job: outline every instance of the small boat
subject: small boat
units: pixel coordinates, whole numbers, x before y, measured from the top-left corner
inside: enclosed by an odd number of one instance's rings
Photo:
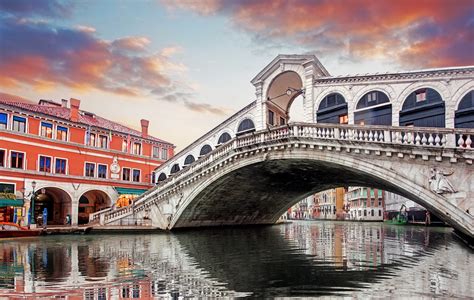
[[[23,227],[18,225],[14,223],[6,222],[0,222],[0,238],[5,238],[24,237],[28,237],[37,236],[41,235],[42,231],[43,230],[31,230],[26,227]]]

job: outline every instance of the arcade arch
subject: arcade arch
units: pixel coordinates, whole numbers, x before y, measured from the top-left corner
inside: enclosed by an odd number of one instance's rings
[[[445,127],[445,103],[440,93],[434,89],[430,88],[419,88],[409,94],[403,103],[402,108],[399,113],[399,125],[402,126],[431,127]]]
[[[66,216],[71,215],[72,207],[72,198],[69,193],[60,188],[54,187],[43,187],[36,192],[35,195],[34,212],[33,216],[36,221],[43,216],[43,212],[46,208],[47,214],[47,224],[54,225],[61,225],[65,224]]]
[[[455,112],[455,128],[474,128],[474,89],[465,94],[462,98]]]
[[[98,190],[90,190],[81,195],[79,199],[78,220],[78,224],[85,224],[89,222],[89,216],[90,214],[111,206],[112,204],[111,198],[104,191]]]
[[[373,90],[368,92],[357,102],[356,109],[354,113],[354,123],[361,125],[383,125],[392,126],[392,104],[391,104],[388,96],[383,91]]]
[[[348,105],[345,99],[341,94],[337,93],[331,93],[323,98],[320,103],[316,113],[316,117],[317,123],[323,123],[344,124],[348,124]]]

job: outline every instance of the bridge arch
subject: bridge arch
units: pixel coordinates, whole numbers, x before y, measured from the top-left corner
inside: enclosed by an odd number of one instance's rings
[[[170,175],[171,175],[180,171],[181,168],[180,167],[178,163],[174,163],[176,164],[173,164],[170,170]]]
[[[472,217],[462,211],[443,196],[430,190],[428,183],[433,171],[427,166],[414,176],[408,176],[411,163],[394,165],[382,161],[377,164],[371,159],[356,159],[348,153],[334,151],[312,151],[293,147],[273,153],[262,151],[248,156],[244,159],[227,166],[201,182],[188,193],[174,215],[169,228],[217,225],[256,224],[272,224],[290,207],[305,197],[320,191],[344,185],[361,186],[370,186],[402,195],[422,205],[452,225],[469,223],[467,231],[472,233]]]
[[[399,118],[399,126],[431,127],[439,127],[444,128],[446,119],[445,112],[445,100],[439,91],[430,87],[423,86],[410,92],[401,104],[401,108],[398,112]]]
[[[367,91],[367,92],[354,103],[356,103],[354,113],[354,123],[361,125],[385,125],[389,126],[392,125],[392,104],[389,95],[383,91],[376,89]]]
[[[455,119],[454,123],[456,128],[474,128],[474,88],[466,93],[457,104],[455,114]]]
[[[203,145],[200,149],[199,156],[201,157],[206,155],[212,151],[212,147],[208,144]]]
[[[319,104],[317,108],[315,109],[316,113],[316,119],[317,123],[323,123],[348,124],[348,104],[345,97],[341,94],[337,92],[333,92],[328,94],[318,102]]]
[[[231,134],[227,131],[223,131],[219,136],[216,145],[219,145],[224,144],[232,139],[232,138]]]
[[[238,136],[239,135],[245,134],[247,133],[254,132],[255,130],[255,124],[252,118],[247,116],[243,118],[242,119],[242,120],[238,122],[236,130]]]
[[[184,166],[190,165],[191,164],[195,161],[195,157],[191,154],[190,154],[188,155],[187,155],[184,161]]]
[[[167,179],[167,175],[163,172],[159,174],[157,181],[159,182],[163,181]]]
[[[266,91],[265,112],[265,123],[268,126],[273,126],[280,125],[283,119],[285,124],[289,121],[289,110],[294,100],[303,93],[303,81],[301,76],[296,72],[291,70],[289,71],[285,71],[275,76],[270,82]]]

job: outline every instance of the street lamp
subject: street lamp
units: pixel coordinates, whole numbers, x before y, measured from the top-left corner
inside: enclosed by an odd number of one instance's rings
[[[31,215],[30,213],[31,218],[31,222],[30,223],[34,225],[35,223],[36,225],[35,220],[34,214],[35,208],[35,202],[34,202],[36,197],[35,192],[36,185],[36,181],[32,181],[31,185],[32,187],[31,205],[30,210],[31,208]]]

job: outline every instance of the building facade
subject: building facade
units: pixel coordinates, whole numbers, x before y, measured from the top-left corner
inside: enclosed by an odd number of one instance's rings
[[[314,200],[313,218],[317,219],[340,220],[344,220],[344,213],[343,209],[344,203],[344,196],[346,192],[346,188],[341,187],[340,188],[332,189],[324,191],[314,194],[313,198]]]
[[[141,132],[80,109],[80,100],[76,99],[64,100],[60,103],[48,100],[41,100],[36,104],[20,98],[4,94],[0,98],[0,222],[16,222],[23,225],[34,224],[46,208],[48,224],[69,224],[76,225],[89,222],[89,214],[113,205],[119,196],[129,196],[138,195],[153,186],[155,179],[153,170],[174,154],[174,145],[163,140],[148,135],[148,120],[141,120]]]
[[[385,204],[384,191],[379,189],[363,187],[349,187],[348,192],[346,195],[346,210],[348,207],[349,213],[349,219],[359,221],[383,221]]]

